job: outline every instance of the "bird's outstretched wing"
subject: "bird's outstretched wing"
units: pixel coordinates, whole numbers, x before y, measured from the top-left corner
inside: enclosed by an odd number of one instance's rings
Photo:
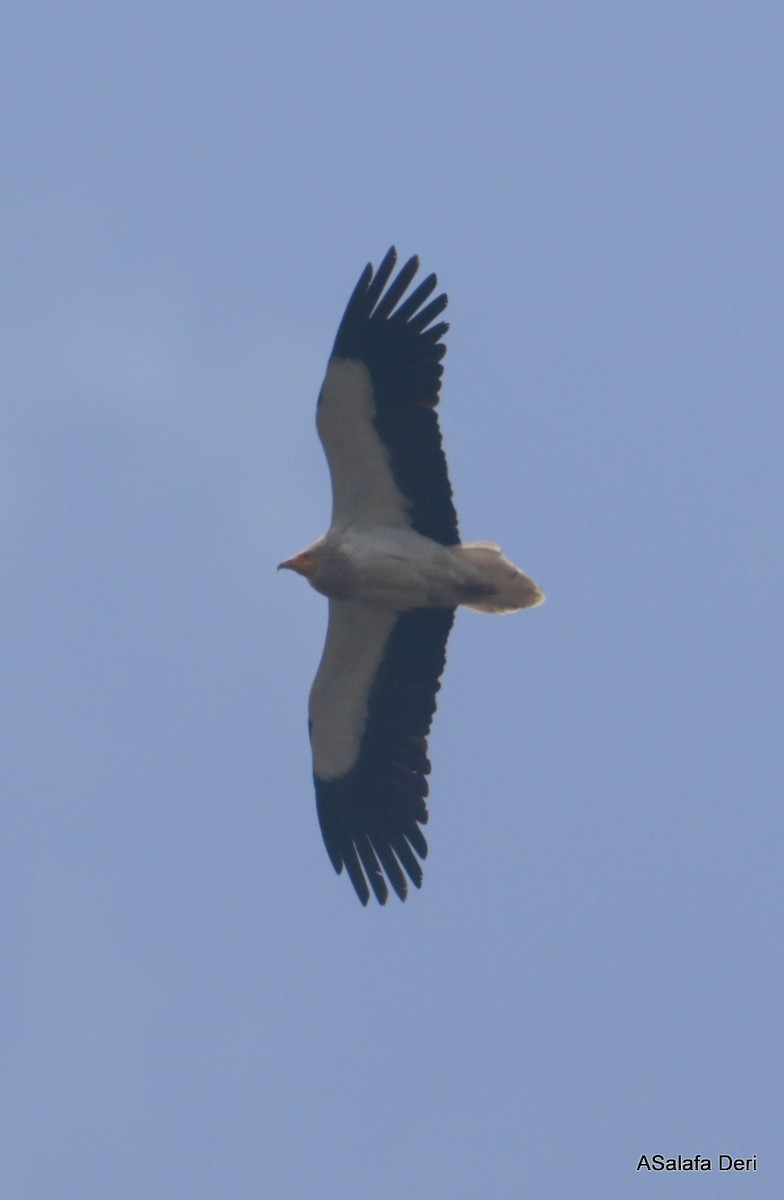
[[[419,267],[418,257],[411,257],[389,283],[397,260],[396,249],[390,248],[375,274],[370,263],[364,270],[352,294],[339,327],[319,399],[316,424],[329,464],[333,494],[332,526],[343,527],[356,523],[406,527],[449,546],[460,540],[435,406],[438,402],[447,322],[432,323],[448,304],[444,293],[427,302],[438,282],[432,273],[403,299]]]
[[[371,889],[381,905],[388,900],[388,881],[402,901],[407,897],[407,878],[419,888],[427,845],[420,826],[427,822],[427,740],[445,661],[446,645],[454,616],[454,609],[421,609],[400,613],[353,602],[330,600],[327,639],[308,705],[319,823],[329,856],[338,874],[344,866],[361,901],[367,905]]]

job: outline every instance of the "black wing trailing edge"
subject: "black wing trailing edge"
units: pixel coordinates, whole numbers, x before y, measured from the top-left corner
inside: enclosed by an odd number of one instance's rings
[[[394,481],[411,506],[411,526],[416,532],[448,546],[459,543],[458,527],[436,411],[446,349],[442,340],[449,327],[446,322],[431,324],[446,308],[448,297],[443,293],[426,303],[437,286],[436,274],[429,275],[402,301],[420,266],[416,255],[404,264],[389,284],[397,259],[395,247],[390,248],[375,274],[369,263],[355,287],[340,324],[331,357],[360,360],[370,371],[376,409],[374,424],[387,449]]]
[[[365,730],[357,763],[343,777],[325,782],[314,775],[319,820],[326,848],[335,870],[340,873],[344,866],[363,905],[368,904],[371,888],[380,905],[386,903],[389,893],[387,879],[400,899],[405,901],[408,890],[406,875],[419,888],[424,875],[419,860],[427,856],[427,843],[420,827],[427,823],[428,772],[427,741],[446,655],[446,645],[454,617],[454,609],[419,609],[400,614],[390,636],[369,697]]]

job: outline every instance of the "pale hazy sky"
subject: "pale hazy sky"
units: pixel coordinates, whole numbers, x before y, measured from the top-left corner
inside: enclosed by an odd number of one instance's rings
[[[719,1176],[725,1198],[782,1195],[781,745],[782,477],[782,6],[771,3],[289,3],[32,3],[9,5],[2,40],[4,319],[0,328],[3,726],[0,894],[3,933],[0,1193],[11,1200],[491,1200],[696,1195],[694,1176],[634,1173],[640,1154],[712,1155],[758,1156],[757,1174]],[[322,532],[329,517],[328,477],[314,429],[314,402],[338,320],[359,272],[393,243],[440,276],[451,322],[441,416],[463,536],[496,539],[549,593],[544,608],[503,619],[459,613],[436,714],[425,886],[405,903],[364,910],[327,861],[314,813],[305,708],[326,625],[324,600],[275,565]]]

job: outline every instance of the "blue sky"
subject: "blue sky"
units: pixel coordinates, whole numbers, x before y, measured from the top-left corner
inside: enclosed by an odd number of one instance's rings
[[[2,1194],[17,1200],[180,1200],[596,1197],[708,1195],[694,1176],[634,1173],[640,1154],[712,1155],[758,1156],[758,1172],[720,1177],[724,1196],[781,1195],[781,816],[782,62],[784,11],[775,3],[353,4],[42,3],[9,7],[2,42],[4,316],[1,335],[0,494],[5,581],[0,600],[3,647],[2,1052]],[[405,904],[364,910],[325,857],[315,816],[304,708],[326,626],[323,599],[275,565],[325,529],[329,482],[314,427],[314,402],[340,314],[359,272],[393,243],[440,275],[451,322],[441,418],[464,538],[495,538],[549,593],[545,607],[512,617],[458,616],[430,747],[433,764],[425,887]]]

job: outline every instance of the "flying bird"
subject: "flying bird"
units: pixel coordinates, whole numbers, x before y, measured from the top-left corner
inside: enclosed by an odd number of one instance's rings
[[[432,273],[403,299],[419,268],[419,258],[411,257],[392,280],[398,254],[392,246],[375,272],[369,263],[358,280],[340,323],[317,404],[317,428],[328,462],[334,503],[328,533],[279,566],[296,572],[330,600],[326,643],[309,698],[309,726],[318,817],[328,855],[338,874],[345,868],[363,906],[372,894],[385,905],[391,888],[405,901],[409,881],[420,888],[427,845],[421,826],[428,822],[427,743],[455,609],[461,605],[487,613],[504,613],[541,604],[544,593],[490,541],[461,544],[437,416],[447,322],[435,322],[447,305],[446,293],[430,299],[438,284]]]

